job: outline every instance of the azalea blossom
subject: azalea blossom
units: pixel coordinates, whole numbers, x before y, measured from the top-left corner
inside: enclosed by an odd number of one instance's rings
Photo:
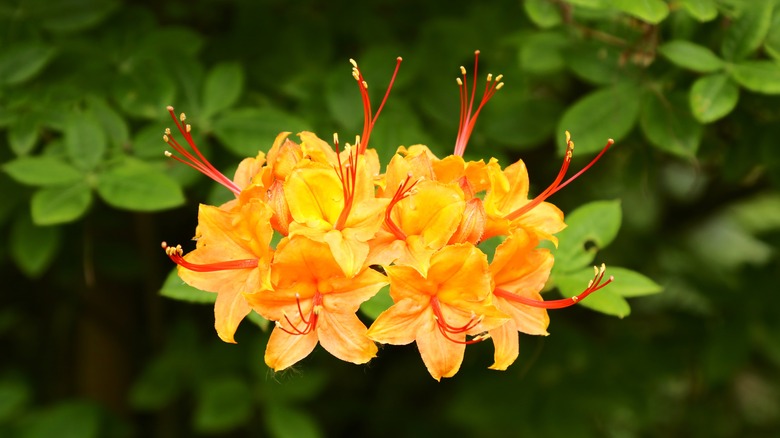
[[[424,145],[400,146],[384,168],[370,142],[374,126],[388,98],[402,60],[397,57],[395,70],[380,105],[373,111],[366,81],[355,60],[350,60],[363,105],[363,131],[350,143],[341,144],[335,133],[331,144],[311,132],[280,133],[267,151],[242,160],[232,180],[220,172],[203,156],[194,141],[184,113],[177,117],[172,107],[167,108],[179,133],[166,130],[164,140],[173,150],[166,155],[199,171],[231,191],[235,198],[220,206],[200,205],[195,249],[185,254],[183,246],[162,246],[177,266],[180,279],[196,288],[216,293],[215,328],[225,342],[235,342],[236,328],[252,310],[275,324],[265,349],[265,363],[277,372],[307,357],[318,344],[338,359],[361,365],[371,360],[379,352],[376,343],[398,345],[415,343],[428,372],[437,380],[458,373],[467,345],[491,339],[495,348],[493,369],[505,370],[519,355],[519,334],[546,335],[550,320],[547,310],[571,306],[610,283],[602,265],[580,295],[560,300],[545,300],[542,294],[554,263],[552,252],[539,246],[545,240],[557,245],[557,233],[565,228],[564,213],[549,201],[550,197],[588,170],[612,144],[611,140],[589,164],[567,179],[575,143],[566,131],[567,149],[558,174],[544,191],[531,197],[528,169],[522,159],[503,168],[496,158],[469,162],[462,157],[482,109],[504,85],[502,75],[486,74],[482,97],[477,99],[479,54],[477,50],[472,75],[462,66],[457,80],[460,97],[459,125],[452,154],[440,158]],[[393,303],[367,327],[357,314],[361,305],[388,285]],[[490,238],[502,239],[489,263],[481,243]]]

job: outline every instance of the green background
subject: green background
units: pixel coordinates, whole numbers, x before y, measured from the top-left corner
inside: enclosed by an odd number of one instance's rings
[[[780,153],[780,0],[678,0],[374,1],[233,1],[4,0],[0,10],[0,437],[254,436],[297,437],[336,436],[775,436],[780,428],[780,274]],[[569,280],[592,261],[615,267],[616,282],[583,302],[587,305],[552,312],[549,338],[522,336],[520,359],[505,373],[485,369],[493,362],[490,342],[469,346],[461,372],[439,383],[430,378],[414,346],[380,348],[379,356],[364,367],[343,363],[319,349],[292,369],[274,375],[261,361],[268,332],[245,320],[237,334],[238,345],[221,344],[213,330],[212,296],[164,282],[173,266],[159,246],[161,241],[186,244],[194,233],[198,202],[218,204],[231,194],[196,172],[163,157],[162,129],[172,125],[164,107],[186,112],[200,147],[228,175],[241,159],[267,149],[279,131],[313,130],[326,139],[337,131],[344,142],[362,129],[362,109],[348,60],[358,60],[376,106],[399,56],[404,58],[398,80],[371,140],[385,163],[398,145],[426,144],[439,154],[451,153],[457,131],[459,65],[472,69],[474,49],[481,49],[480,72],[504,73],[505,86],[484,109],[465,156],[471,159],[498,157],[504,166],[522,157],[529,169],[534,194],[555,178],[568,129],[577,143],[573,168],[582,168],[611,137],[617,143],[594,167],[551,199],[567,213],[596,200],[568,219],[573,237],[563,241],[553,284],[567,297],[578,290]]]

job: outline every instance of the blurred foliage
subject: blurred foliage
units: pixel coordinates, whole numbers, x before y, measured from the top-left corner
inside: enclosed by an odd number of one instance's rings
[[[384,0],[370,3],[263,0],[136,2],[116,0],[5,0],[0,5],[0,266],[4,281],[0,311],[0,437],[242,436],[310,437],[330,435],[389,436],[774,436],[780,425],[780,320],[775,300],[780,269],[780,160],[777,153],[780,107],[780,0],[562,0],[413,2]],[[158,292],[171,267],[158,242],[188,240],[196,225],[195,202],[213,202],[211,182],[162,156],[167,104],[187,112],[201,147],[219,168],[229,170],[240,158],[268,148],[278,131],[357,133],[362,111],[347,59],[357,58],[378,100],[398,55],[405,57],[400,76],[371,140],[385,162],[399,144],[427,143],[436,153],[448,153],[456,137],[458,95],[454,79],[477,47],[483,51],[481,70],[505,74],[506,87],[486,107],[466,155],[472,158],[525,159],[537,191],[556,175],[567,129],[577,142],[573,167],[579,167],[611,137],[617,144],[596,166],[553,199],[576,225],[563,232],[554,279],[566,296],[595,256],[615,268],[616,283],[582,302],[584,306],[619,316],[632,315],[621,320],[580,307],[553,313],[550,338],[523,337],[520,360],[507,372],[490,372],[491,345],[472,345],[458,377],[438,384],[428,376],[413,347],[386,348],[365,368],[342,363],[319,350],[295,369],[274,376],[261,361],[267,333],[245,323],[238,333],[239,346],[221,344],[210,328],[211,308],[160,298]],[[168,282],[164,296],[208,302]],[[663,286],[665,293],[631,300],[657,290],[654,282],[627,270],[639,271]]]

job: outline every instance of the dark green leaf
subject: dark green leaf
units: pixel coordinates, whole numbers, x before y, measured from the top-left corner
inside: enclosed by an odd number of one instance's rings
[[[775,12],[768,32],[764,41],[764,49],[770,56],[776,60],[780,60],[780,9],[775,11]]]
[[[755,92],[767,94],[780,94],[780,63],[775,61],[761,60],[756,61],[747,61],[734,65],[731,71],[732,76],[734,80],[747,89]]]
[[[214,433],[227,432],[235,429],[248,421],[252,415],[252,395],[246,382],[236,377],[231,376],[227,377],[212,377],[203,383],[198,392],[195,411],[193,418],[195,430],[200,433]]]
[[[601,150],[609,138],[613,138],[617,142],[630,132],[636,123],[639,114],[641,95],[635,83],[621,83],[615,86],[602,88],[587,95],[576,102],[565,112],[558,124],[556,139],[561,153],[566,150],[566,142],[563,133],[569,131],[576,144],[575,153],[586,154]]]
[[[548,0],[527,0],[523,2],[524,9],[529,18],[538,26],[541,28],[548,28],[556,26],[562,22],[561,12],[558,5]]]
[[[741,13],[738,18],[732,21],[727,30],[721,46],[721,51],[725,59],[732,61],[743,59],[758,49],[761,45],[769,30],[772,18],[772,13],[774,6],[773,0],[752,0],[749,5],[745,4],[741,9]]]
[[[363,110],[360,101],[360,96],[358,86],[353,78],[349,74],[347,66],[339,65],[326,76],[324,98],[330,113],[335,120],[344,128],[349,131],[357,132],[362,128]]]
[[[236,103],[242,92],[244,80],[244,73],[240,64],[236,63],[223,63],[217,65],[211,70],[206,78],[203,94],[203,98],[202,117],[208,118],[232,106]]]
[[[315,400],[329,382],[329,375],[321,370],[315,369],[309,369],[305,374],[287,376],[281,379],[265,377],[259,379],[258,392],[258,397],[267,404],[282,404],[286,405]]]
[[[697,72],[706,73],[717,71],[724,67],[724,62],[708,48],[686,40],[674,40],[666,43],[658,49],[661,54],[677,65]]]
[[[724,117],[730,113],[736,105],[739,98],[739,87],[725,74],[712,74],[698,79],[692,86],[689,97],[691,109],[694,116],[702,123],[709,123]]]
[[[74,184],[65,186],[56,186],[40,189],[33,196],[31,202],[31,212],[34,223],[38,225],[51,225],[69,222],[73,221],[79,218],[87,211],[92,199],[92,195],[90,187],[84,182],[79,182]]]
[[[0,383],[0,424],[10,422],[18,416],[21,415],[23,410],[30,401],[32,397],[32,393],[31,389],[27,383],[19,379],[4,378]]]
[[[175,101],[177,93],[177,85],[172,76],[171,69],[159,60],[155,59],[144,59],[132,64],[113,83],[112,95],[122,110],[130,115],[159,121],[160,112]]]
[[[393,301],[389,294],[389,286],[385,286],[375,295],[367,301],[361,304],[360,309],[361,313],[374,320],[384,311],[392,305]]]
[[[640,118],[640,125],[645,135],[651,143],[660,149],[680,156],[690,158],[694,157],[701,141],[703,129],[701,125],[693,116],[688,108],[686,96],[680,93],[670,94],[665,98],[654,94],[645,99]]]
[[[622,318],[630,314],[630,307],[625,298],[616,293],[616,284],[610,284],[600,290],[593,293],[577,304],[605,314],[615,316]],[[580,270],[562,275],[555,275],[554,281],[556,286],[564,297],[571,297],[582,293],[588,286],[588,282],[595,277],[593,268],[586,268]],[[610,275],[609,268],[607,268],[606,276]]]
[[[92,116],[88,114],[77,114],[70,118],[66,127],[64,140],[67,153],[72,163],[82,170],[93,170],[102,159],[107,149],[107,139],[102,127],[98,121]]]
[[[277,438],[317,438],[323,436],[315,420],[310,414],[305,411],[281,404],[273,403],[268,406],[266,419],[269,432],[272,437]]]
[[[75,168],[64,161],[58,158],[51,156],[35,156],[33,157],[22,157],[11,161],[3,165],[3,170],[9,174],[13,179],[21,183],[34,186],[42,186],[63,185],[73,183],[78,181],[84,179],[84,175]]]
[[[718,14],[718,12],[715,0],[681,0],[681,2],[687,12],[696,19],[701,22],[705,22],[710,21],[716,18]]]
[[[620,201],[597,201],[586,204],[578,208],[566,217],[567,228],[557,234],[559,241],[558,247],[555,251],[555,259],[554,272],[567,272],[578,271],[584,266],[592,263],[595,255],[599,249],[607,246],[615,237],[620,227],[622,217]]]
[[[56,2],[46,2],[45,14],[41,19],[41,24],[49,30],[57,32],[72,32],[87,29],[101,22],[119,4],[114,0],[60,0]]]
[[[48,268],[58,251],[61,238],[60,227],[41,227],[33,224],[27,214],[20,214],[14,224],[11,235],[10,252],[15,264],[29,277],[38,277]]]
[[[669,6],[662,0],[612,0],[612,5],[621,11],[652,24],[657,24],[664,20],[669,15]]]
[[[169,298],[176,300],[196,303],[213,304],[216,300],[217,294],[203,291],[188,285],[181,280],[177,273],[177,268],[174,268],[169,274],[160,290],[160,295]]]
[[[141,211],[155,211],[167,209],[184,204],[184,197],[181,189],[175,181],[157,169],[141,161],[129,158],[117,165],[109,168],[99,174],[96,188],[98,193],[105,202],[117,208]]]
[[[268,331],[271,322],[260,315],[255,311],[251,311],[246,318],[251,322],[264,331]]]
[[[32,78],[42,70],[52,58],[56,51],[51,47],[40,43],[32,42],[9,44],[2,50],[0,50],[0,85],[4,84],[13,85],[21,83]]]
[[[479,123],[483,124],[485,133],[491,140],[495,140],[517,149],[538,145],[552,137],[555,133],[556,124],[564,110],[564,105],[559,101],[550,97],[535,98],[521,97],[516,98],[510,94],[510,96],[501,96],[501,100],[495,102],[491,101],[480,118]],[[483,155],[491,155],[488,150]]]
[[[90,112],[96,121],[102,126],[103,130],[107,135],[109,141],[117,148],[124,148],[129,142],[129,128],[126,120],[121,116],[102,98],[94,98],[90,99]]]
[[[308,124],[289,114],[272,108],[244,108],[231,110],[222,114],[214,123],[214,132],[218,139],[231,151],[241,157],[256,156],[258,152],[267,150],[272,144],[277,135],[282,132],[287,131],[296,133],[307,129]]]
[[[632,64],[623,62],[621,50],[615,46],[594,41],[574,41],[571,46],[566,52],[567,65],[573,74],[593,84],[600,85],[612,84],[632,75],[636,69]]]

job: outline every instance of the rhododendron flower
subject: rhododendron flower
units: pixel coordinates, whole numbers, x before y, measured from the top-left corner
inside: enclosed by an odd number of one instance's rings
[[[460,368],[467,345],[492,338],[495,348],[493,369],[504,370],[518,358],[520,334],[547,335],[548,310],[570,306],[613,281],[611,277],[605,281],[603,264],[580,295],[562,300],[544,300],[541,294],[555,260],[549,251],[538,246],[545,239],[557,245],[556,233],[565,228],[563,213],[547,200],[589,168],[606,152],[612,141],[584,168],[566,180],[574,146],[567,131],[567,150],[557,177],[538,195],[530,198],[528,170],[521,160],[502,168],[496,158],[471,162],[462,158],[480,112],[503,84],[501,76],[487,75],[482,99],[476,100],[478,56],[476,52],[472,79],[463,66],[458,81],[461,107],[453,154],[440,158],[424,145],[400,146],[383,171],[376,151],[368,146],[374,128],[402,62],[400,57],[379,109],[373,112],[365,80],[356,62],[350,60],[363,105],[363,131],[343,147],[334,133],[332,145],[311,132],[300,132],[296,143],[287,131],[279,134],[267,152],[242,160],[232,181],[207,161],[193,141],[184,113],[178,119],[169,107],[183,144],[167,129],[163,139],[175,150],[165,154],[196,169],[229,189],[236,197],[221,206],[200,205],[195,249],[186,255],[181,247],[162,244],[184,282],[200,289],[217,293],[214,324],[221,339],[232,343],[239,323],[251,310],[276,323],[266,346],[265,363],[274,370],[286,369],[306,357],[319,344],[337,358],[356,364],[366,363],[377,354],[376,342],[387,344],[416,343],[425,366],[435,379],[453,376]],[[393,303],[368,327],[355,315],[361,305],[389,283]],[[503,239],[490,263],[480,244],[492,236]]]

